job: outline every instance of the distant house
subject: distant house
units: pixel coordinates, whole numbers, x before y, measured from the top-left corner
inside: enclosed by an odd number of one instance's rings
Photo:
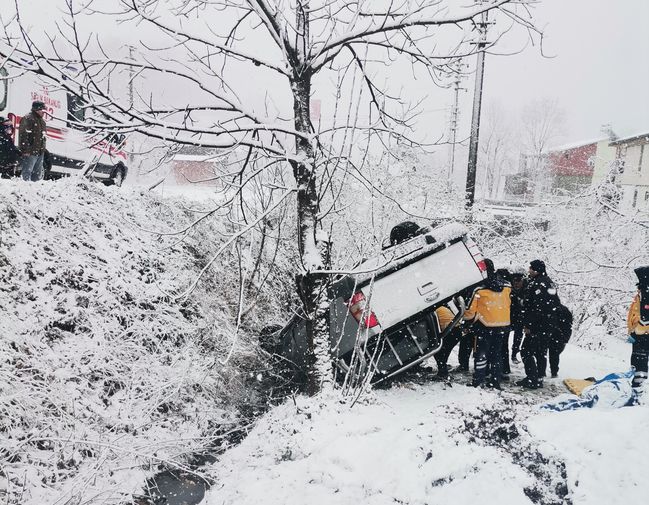
[[[636,209],[649,212],[649,132],[620,139],[609,144],[616,149],[616,157],[618,161],[618,174],[615,179],[622,191],[621,207],[625,210]]]
[[[596,184],[607,176],[615,159],[616,149],[610,145],[611,137],[604,137],[550,148],[540,155],[531,155],[521,154],[518,173],[507,176],[505,187],[505,199],[514,201],[531,202],[539,202],[544,200],[551,194],[567,194],[581,191],[592,184]]]
[[[216,149],[205,148],[198,146],[183,146],[173,157],[171,161],[173,174],[177,184],[195,184],[213,186],[217,184],[216,180],[217,172],[217,162],[218,158]]]
[[[598,146],[609,142],[609,138],[595,139],[549,149],[545,155],[546,159],[546,170],[552,178],[551,189],[556,192],[571,192],[580,191],[591,184],[593,177]]]

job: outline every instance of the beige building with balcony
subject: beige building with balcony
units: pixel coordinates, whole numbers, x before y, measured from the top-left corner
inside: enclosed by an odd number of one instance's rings
[[[621,208],[627,211],[637,210],[649,213],[649,132],[613,141],[610,145],[616,149],[616,156],[619,166],[619,172],[614,181],[620,186],[622,191]]]

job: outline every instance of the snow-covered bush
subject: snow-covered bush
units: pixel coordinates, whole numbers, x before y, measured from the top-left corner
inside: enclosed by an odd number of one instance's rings
[[[221,219],[207,219],[180,235],[174,235],[216,204],[211,201],[184,203],[71,179],[37,184],[2,181],[0,192],[0,380],[0,497],[6,485],[7,503],[35,504],[86,501],[116,502],[141,489],[145,476],[140,465],[183,465],[184,457],[210,444],[237,421],[239,409],[259,400],[250,384],[255,382],[260,365],[255,336],[249,331],[266,318],[278,319],[283,271],[278,259],[272,266],[264,255],[247,286],[252,295],[243,301],[246,313],[241,317],[240,283],[242,258],[259,250],[250,238],[224,250],[190,296],[179,300],[174,297],[188,288],[230,233]]]

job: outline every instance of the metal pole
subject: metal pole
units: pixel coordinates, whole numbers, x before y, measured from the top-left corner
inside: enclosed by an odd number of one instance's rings
[[[449,155],[447,177],[447,182],[449,186],[451,186],[455,162],[455,153],[457,137],[457,133],[459,116],[459,93],[461,89],[461,74],[462,64],[459,60],[456,66],[456,75],[454,83],[454,101],[451,113],[449,137]]]
[[[481,13],[481,21],[479,26],[480,34],[478,45],[477,64],[472,117],[468,164],[466,186],[466,206],[467,210],[472,209],[475,197],[475,187],[477,163],[477,157],[479,133],[484,69],[485,54],[484,49],[486,46],[487,24],[488,12]]]

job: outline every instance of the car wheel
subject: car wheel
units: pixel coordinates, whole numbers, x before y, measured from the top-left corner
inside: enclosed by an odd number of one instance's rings
[[[44,180],[48,180],[52,178],[51,173],[52,165],[52,161],[50,153],[47,151],[45,151],[43,157],[43,178]]]

